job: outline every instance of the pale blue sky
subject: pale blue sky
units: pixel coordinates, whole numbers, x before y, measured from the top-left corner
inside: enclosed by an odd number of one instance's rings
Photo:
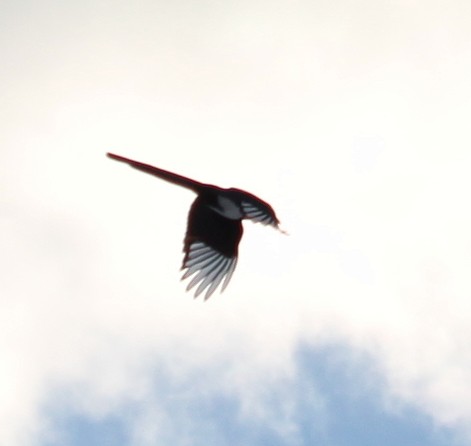
[[[1,268],[0,295],[0,444],[11,446],[118,444],[137,446],[219,444],[463,446],[471,442],[471,308],[469,276],[471,257],[470,169],[471,61],[470,4],[458,1],[256,1],[22,2],[6,0],[0,6],[0,224]],[[237,268],[228,290],[206,301],[193,299],[180,281],[181,247],[192,194],[105,158],[107,150],[210,183],[248,190],[270,203],[290,236],[247,222]]]
[[[410,407],[404,406],[396,410],[385,410],[381,403],[380,382],[365,382],[364,376],[371,376],[370,363],[365,358],[352,361],[345,356],[349,354],[334,346],[317,350],[308,347],[299,354],[299,369],[294,390],[296,394],[293,420],[297,434],[286,437],[277,432],[275,424],[241,418],[237,400],[221,395],[192,396],[198,393],[198,385],[188,396],[186,386],[172,386],[167,378],[155,374],[157,394],[155,398],[164,401],[164,406],[171,419],[161,434],[157,436],[155,444],[192,444],[196,445],[215,444],[221,445],[244,444],[298,445],[319,444],[328,446],[367,445],[446,446],[462,444],[452,430],[435,426],[430,418]],[[73,445],[133,444],[130,430],[136,414],[141,410],[140,404],[131,404],[101,420],[93,420],[65,412],[54,417],[61,436],[54,441],[44,443],[50,445],[68,444]],[[282,407],[275,393],[271,401],[273,413],[282,417]],[[310,391],[321,397],[322,403],[305,397]]]

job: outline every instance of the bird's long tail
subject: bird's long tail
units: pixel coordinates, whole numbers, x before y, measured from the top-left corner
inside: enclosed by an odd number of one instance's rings
[[[198,192],[205,186],[204,184],[191,179],[165,170],[146,164],[136,161],[111,153],[107,153],[107,156],[115,160],[129,164],[132,167],[144,172],[152,175],[169,182],[192,190]]]

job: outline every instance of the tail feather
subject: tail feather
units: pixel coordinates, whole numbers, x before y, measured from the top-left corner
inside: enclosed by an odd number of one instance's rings
[[[204,184],[186,177],[143,163],[136,161],[111,153],[107,153],[108,157],[117,161],[126,163],[132,167],[144,172],[152,175],[169,182],[192,190],[198,193],[205,186]]]

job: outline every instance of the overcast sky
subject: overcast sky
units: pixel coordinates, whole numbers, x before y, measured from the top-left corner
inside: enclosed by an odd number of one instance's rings
[[[4,0],[0,7],[0,411],[0,444],[11,446],[53,446],[64,445],[183,446],[194,445],[459,446],[471,444],[471,241],[470,228],[471,5],[468,1],[222,0],[37,2]],[[187,293],[180,277],[182,242],[193,194],[104,157],[107,150],[209,183],[248,190],[271,204],[290,236],[246,221],[238,265],[229,288],[205,302]]]

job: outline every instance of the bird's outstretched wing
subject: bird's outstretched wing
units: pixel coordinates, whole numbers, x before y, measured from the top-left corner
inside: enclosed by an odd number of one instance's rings
[[[238,257],[228,258],[209,247],[201,242],[195,242],[189,245],[189,251],[183,267],[186,271],[182,277],[182,281],[194,274],[187,287],[188,291],[198,284],[195,294],[196,299],[206,288],[205,300],[209,298],[217,288],[224,278],[224,281],[221,291],[225,289],[229,282],[235,269]]]
[[[198,196],[192,205],[189,213],[187,231],[184,242],[184,258],[181,270],[186,270],[182,276],[182,280],[192,277],[187,287],[187,291],[198,285],[195,294],[196,298],[206,289],[205,300],[209,298],[224,279],[221,291],[228,285],[236,266],[239,242],[243,231],[241,222],[237,220],[230,220],[222,216],[206,205],[202,197]]]
[[[251,220],[256,223],[261,223],[264,225],[271,225],[278,229],[279,223],[280,223],[272,207],[266,202],[248,192],[234,188],[229,189],[229,191],[238,196],[243,215],[243,218]]]

